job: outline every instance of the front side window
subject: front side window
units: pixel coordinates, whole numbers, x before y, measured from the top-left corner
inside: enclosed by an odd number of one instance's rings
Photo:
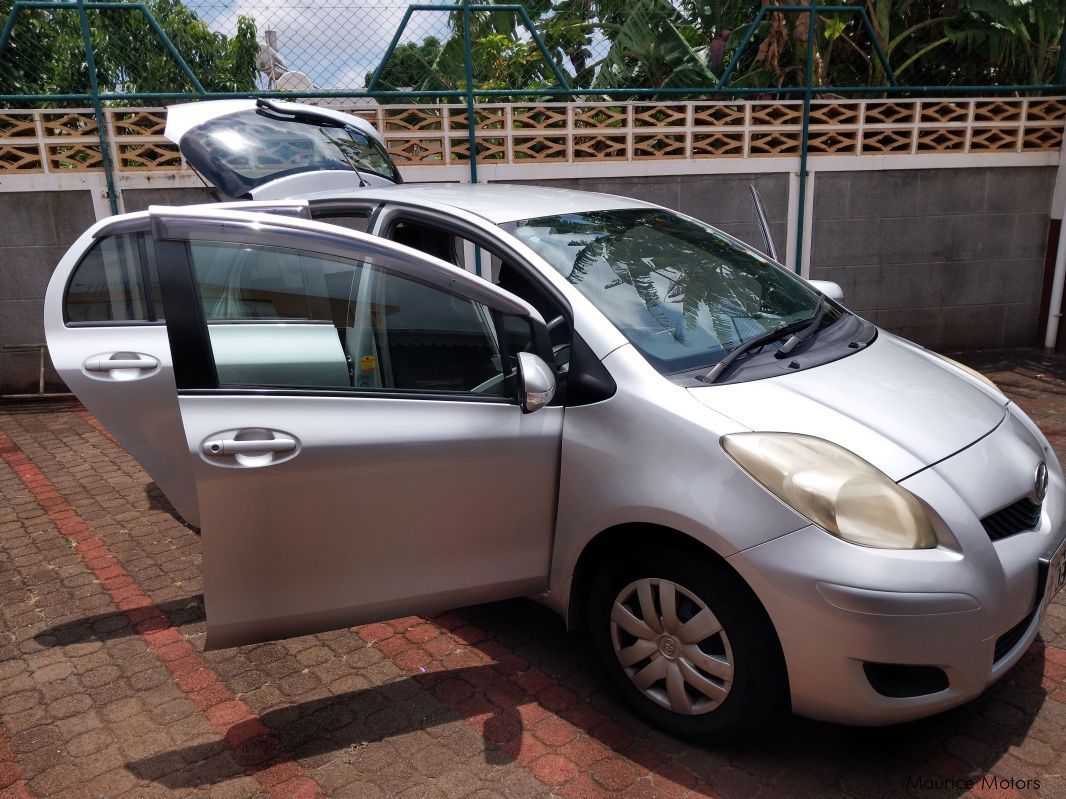
[[[776,328],[812,316],[819,296],[802,282],[752,250],[739,245],[706,226],[661,209],[622,209],[547,216],[504,225],[548,262],[597,307],[662,374],[710,366],[739,344]]]
[[[485,306],[369,264],[288,248],[197,241],[189,246],[220,387],[288,387],[373,390],[503,396],[504,390],[499,346],[491,314]]]
[[[151,239],[139,232],[106,237],[95,242],[76,267],[67,286],[64,302],[65,321],[71,325],[140,322],[151,322],[163,319],[162,307]]]

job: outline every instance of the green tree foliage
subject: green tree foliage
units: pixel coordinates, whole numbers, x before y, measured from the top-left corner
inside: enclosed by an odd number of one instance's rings
[[[764,87],[805,85],[808,49],[813,49],[812,86],[887,85],[890,77],[875,54],[874,41],[880,44],[901,84],[944,85],[1049,82],[1054,76],[1066,7],[1061,0],[822,0],[810,42],[807,15],[772,11],[786,0],[537,0],[526,5],[551,56],[565,70],[572,86],[608,88],[713,87],[738,49],[749,24],[764,4],[768,11],[728,79],[731,86]],[[471,16],[475,88],[534,89],[557,84],[550,68],[513,13],[476,11]],[[383,76],[382,87],[410,86],[424,90],[465,88],[463,14],[451,14],[452,34],[437,48],[411,44],[398,48]],[[841,6],[866,8],[873,30],[856,14],[838,11]],[[411,82],[396,82],[393,71]]]
[[[79,16],[75,9],[22,10],[17,17],[7,49],[0,59],[0,93],[39,94],[89,93],[89,78]],[[168,92],[192,90],[193,86],[139,11],[132,9],[91,9],[88,14],[98,81],[102,92]],[[255,59],[258,49],[254,19],[240,16],[233,37],[214,32],[179,0],[149,0],[146,4],[207,92],[251,91],[255,89]],[[12,0],[0,0],[0,16],[6,19],[12,7]]]
[[[976,83],[1034,83],[1049,82],[1053,79],[1057,64],[1066,8],[1062,0],[967,0],[946,27],[946,37],[970,65],[977,66]]]
[[[379,81],[378,88],[384,90],[410,89],[421,86],[439,56],[443,44],[436,38],[431,36],[423,39],[420,44],[406,43],[398,46],[386,64]],[[365,77],[364,86],[369,86],[374,73],[370,72]]]
[[[717,77],[708,66],[710,44],[668,0],[638,0],[622,25],[606,25],[605,30],[612,40],[612,45],[599,70],[593,85],[604,88],[618,88],[641,86],[652,88],[669,87],[713,87],[717,82]]]

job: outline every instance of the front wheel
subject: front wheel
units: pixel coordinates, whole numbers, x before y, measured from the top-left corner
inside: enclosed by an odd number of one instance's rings
[[[785,675],[779,644],[768,618],[746,585],[727,567],[709,557],[693,557],[686,553],[663,553],[607,564],[592,582],[588,606],[590,636],[597,655],[613,681],[637,712],[652,724],[678,737],[705,742],[724,742],[751,732],[781,706],[785,693]]]

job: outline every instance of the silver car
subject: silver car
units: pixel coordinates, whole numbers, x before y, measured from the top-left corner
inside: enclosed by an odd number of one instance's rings
[[[285,103],[233,101],[176,107],[169,128],[189,162],[231,202],[120,215],[93,225],[60,261],[46,293],[45,326],[51,357],[67,385],[140,462],[186,520],[202,528],[208,648],[226,647],[517,596],[534,596],[587,633],[610,678],[644,718],[677,736],[713,741],[746,733],[782,706],[825,721],[873,725],[911,720],[972,700],[1016,663],[1034,639],[1048,605],[1065,580],[1063,473],[1044,435],[994,385],[970,370],[876,328],[757,251],[705,224],[652,204],[601,194],[504,185],[403,185],[376,132],[348,115]]]

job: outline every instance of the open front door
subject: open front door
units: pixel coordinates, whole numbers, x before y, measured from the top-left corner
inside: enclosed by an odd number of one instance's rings
[[[512,367],[521,348],[547,348],[543,323],[529,305],[460,270],[393,243],[313,222],[200,208],[152,211],[171,341],[183,342],[174,353],[179,406],[200,506],[209,648],[236,645],[542,591],[547,586],[556,502],[563,407],[547,407],[529,414],[520,407]]]

